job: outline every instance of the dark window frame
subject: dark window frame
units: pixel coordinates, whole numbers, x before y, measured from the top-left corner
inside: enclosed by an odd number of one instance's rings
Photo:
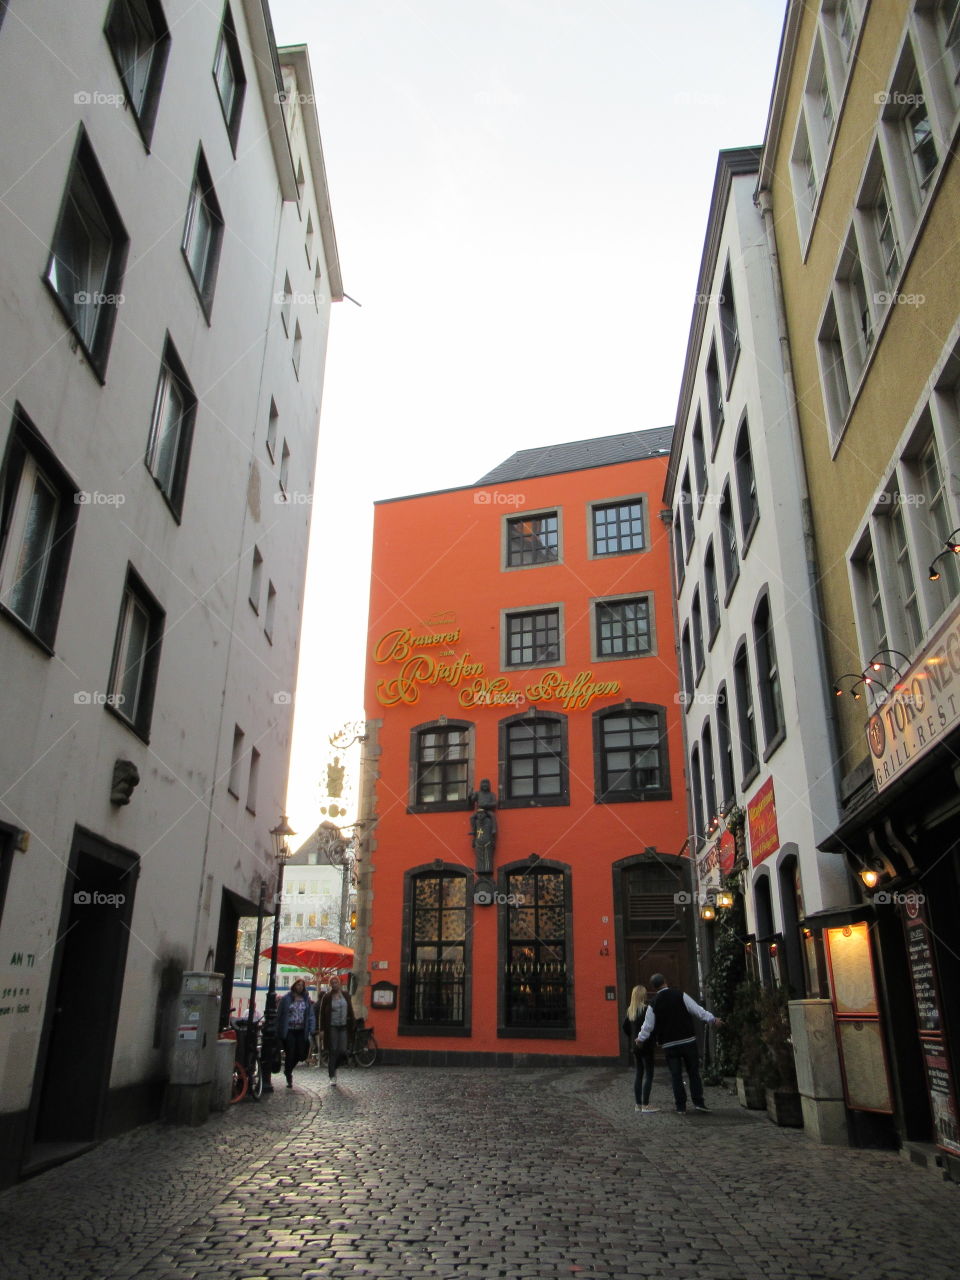
[[[469,1037],[472,1033],[472,953],[475,880],[473,871],[468,867],[438,859],[432,863],[421,864],[405,870],[403,880],[403,905],[399,1010],[397,1033],[401,1036],[438,1036],[458,1038]],[[417,943],[414,934],[416,905],[415,888],[418,878],[445,877],[461,877],[464,881],[463,998],[463,1022],[421,1021],[413,1017],[412,968],[414,964]]]
[[[649,591],[620,596],[611,596],[595,598],[591,601],[591,660],[595,662],[618,661],[628,661],[644,657],[653,656],[657,653],[654,608],[654,593]],[[618,607],[624,607],[641,603],[646,606],[647,647],[633,651],[625,651],[621,653],[604,652],[602,648],[601,624],[600,611],[606,609],[613,614]]]
[[[32,626],[11,608],[0,602],[0,615],[14,625],[48,655],[53,655],[80,504],[80,491],[24,410],[18,400],[14,405],[11,425],[0,469],[0,564],[7,551],[7,541],[15,503],[20,491],[24,465],[28,456],[57,494],[59,502],[50,553],[39,594],[40,602],[36,625]]]
[[[719,785],[718,794],[720,808],[725,811],[733,801],[736,788],[727,686],[723,682],[719,687],[716,695],[717,745],[719,767],[718,774]]]
[[[736,703],[741,773],[740,789],[744,790],[759,772],[760,761],[756,719],[756,709],[753,693],[747,641],[744,635],[734,647],[733,676]]]
[[[529,608],[504,610],[502,614],[502,670],[522,670],[541,667],[562,666],[564,661],[563,607],[560,603]],[[556,656],[535,659],[528,662],[524,661],[514,662],[510,660],[512,645],[512,622],[526,618],[545,618],[552,614],[556,621]]]
[[[745,557],[760,519],[760,510],[747,415],[743,415],[739,426],[734,451],[734,465],[737,487],[740,527],[742,538],[741,559]]]
[[[648,523],[648,503],[644,494],[637,494],[624,498],[591,502],[589,506],[589,538],[588,553],[590,559],[606,559],[616,556],[640,554],[650,550],[650,541]],[[598,515],[612,511],[618,513],[615,522],[617,547],[613,550],[598,550]],[[624,540],[622,530],[625,524],[631,524],[638,519],[640,524],[640,546],[622,546],[618,544]],[[620,513],[634,507],[639,507],[639,516],[628,514],[624,521]],[[637,535],[632,530],[626,535],[627,539],[634,539]]]
[[[210,325],[224,235],[225,225],[220,205],[216,195],[210,170],[201,146],[198,150],[193,177],[189,190],[187,214],[181,244],[181,253],[206,321]],[[195,225],[194,204],[195,200],[204,207],[211,223],[210,247],[204,257],[203,281],[198,280],[187,248]]]
[[[146,452],[144,462],[152,478],[177,524],[181,523],[186,484],[198,405],[198,399],[168,331],[165,338],[163,355],[156,389]],[[157,432],[161,393],[167,373],[176,384],[184,400],[184,405],[171,484],[169,491],[154,470],[151,460],[158,438]]]
[[[705,838],[702,777],[699,740],[695,740],[691,746],[689,771],[690,779],[690,804],[693,821],[693,834],[696,845],[700,846]]]
[[[704,597],[706,609],[707,629],[707,650],[711,650],[719,632],[721,623],[721,613],[714,541],[712,537],[708,542],[704,558]]]
[[[104,385],[118,308],[122,299],[121,288],[129,245],[129,237],[85,129],[81,123],[78,131],[53,232],[52,241],[42,279],[81,351],[99,382]],[[97,302],[98,310],[90,345],[81,333],[76,317],[51,277],[56,260],[56,248],[65,217],[74,197],[71,193],[78,175],[89,190],[100,218],[107,226],[110,237],[110,248],[101,289],[92,292],[112,301]],[[75,296],[90,291],[81,288]]]
[[[418,814],[463,811],[471,809],[470,799],[471,783],[474,768],[475,726],[473,722],[459,719],[449,720],[444,718],[415,725],[410,729],[410,746],[407,813]],[[428,764],[434,765],[436,761],[422,762],[420,743],[423,736],[429,733],[441,733],[445,731],[457,731],[465,733],[465,794],[463,799],[454,801],[444,800],[433,802],[419,800],[422,769]]]
[[[697,515],[700,515],[707,495],[708,481],[706,454],[703,430],[702,413],[698,405],[691,437],[691,448],[693,460],[693,477],[696,483],[697,497]]]
[[[125,104],[129,106],[145,149],[149,154],[171,42],[170,32],[159,0],[113,0],[108,10],[103,29],[124,90]],[[139,4],[146,13],[153,27],[155,38],[152,45],[151,63],[140,109],[136,105],[118,47],[117,27],[121,10]]]
[[[727,476],[722,491],[719,513],[721,556],[724,580],[724,607],[728,605],[740,576],[740,554],[730,480]]]
[[[726,384],[726,397],[729,399],[742,347],[739,331],[732,280],[731,267],[728,260],[726,267],[718,303],[721,332],[721,343],[724,355],[724,363],[727,377]]]
[[[229,3],[224,6],[224,12],[218,33],[211,73],[218,102],[220,106],[232,152],[236,156],[238,135],[242,115],[247,83],[239,41],[236,33],[236,29]],[[228,116],[217,79],[217,56],[219,52],[221,39],[233,72],[235,85],[235,96]]]
[[[698,685],[705,671],[705,657],[706,653],[703,636],[703,615],[699,582],[693,593],[690,613],[694,666],[694,684]]]
[[[522,876],[561,875],[563,887],[564,936],[564,976],[566,1016],[562,1024],[550,1025],[510,1022],[506,987],[509,974],[511,935],[511,903],[498,904],[498,969],[502,979],[498,981],[497,1034],[498,1039],[572,1039],[576,1038],[574,942],[572,896],[572,873],[569,864],[540,858],[508,864],[498,869],[498,891],[506,898],[510,895],[512,878]],[[524,939],[515,939],[516,945],[522,945]]]
[[[753,611],[752,629],[757,676],[757,687],[765,745],[763,759],[765,763],[786,737],[786,725],[782,696],[782,683],[773,628],[772,612],[768,589],[764,586],[759,595]]]
[[[562,563],[562,532],[561,513],[559,508],[545,508],[540,510],[504,517],[503,530],[503,552],[502,563],[505,570],[537,568]],[[527,544],[531,544],[536,540],[530,535],[525,535],[521,532],[518,548],[514,545],[513,533],[515,528],[532,521],[548,521],[552,519],[555,525],[552,531],[554,536],[553,555],[526,560],[522,559],[527,553]],[[515,558],[517,549],[519,549],[519,558]],[[551,549],[546,543],[546,550]]]
[[[705,377],[707,386],[708,418],[710,429],[711,449],[710,453],[711,461],[715,456],[725,422],[725,401],[719,371],[716,341],[712,337],[705,372]]]
[[[669,749],[667,733],[666,708],[659,704],[629,701],[603,708],[593,713],[593,727],[595,803],[630,803],[672,799],[669,766]],[[657,728],[660,779],[658,787],[635,790],[609,790],[608,783],[607,750],[604,739],[604,724],[610,718],[636,715],[655,715]]]
[[[569,792],[568,721],[567,716],[561,713],[534,710],[520,713],[501,720],[498,725],[499,769],[499,805],[500,809],[566,806],[570,803]],[[512,760],[510,734],[511,729],[521,724],[530,725],[546,722],[558,725],[560,738],[559,750],[553,753],[559,760],[560,791],[554,795],[513,796],[511,789],[510,765]],[[534,753],[534,759],[551,754],[545,752]]]
[[[159,669],[159,663],[165,624],[165,611],[132,565],[128,562],[115,635],[108,685],[109,696],[105,704],[106,709],[148,744]],[[122,674],[118,670],[123,640],[123,625],[128,596],[133,598],[148,615],[149,627],[144,655],[144,666],[135,716],[131,717],[115,699]]]

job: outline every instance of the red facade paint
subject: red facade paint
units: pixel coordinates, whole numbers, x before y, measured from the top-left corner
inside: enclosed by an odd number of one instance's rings
[[[404,871],[437,861],[474,870],[469,811],[411,813],[411,735],[415,727],[444,718],[473,723],[475,757],[467,785],[472,791],[486,777],[499,793],[498,723],[532,707],[527,692],[554,694],[538,708],[567,715],[569,805],[499,808],[494,873],[531,855],[570,867],[573,1036],[547,1037],[498,1033],[498,988],[504,963],[497,943],[507,905],[473,906],[470,932],[469,1034],[433,1034],[429,1025],[399,1035],[400,1010],[378,1010],[364,991],[379,1043],[388,1050],[615,1057],[621,1050],[621,1012],[637,975],[618,973],[612,864],[650,848],[676,856],[686,843],[686,808],[668,546],[669,528],[658,519],[666,460],[665,456],[383,502],[376,506],[365,699],[379,770],[369,874],[369,979],[399,984],[403,1004]],[[671,799],[596,803],[593,713],[629,701],[664,707]],[[591,649],[592,601],[650,592],[654,653],[640,657],[597,660]],[[502,666],[502,612],[561,605],[562,660],[520,670]],[[599,556],[592,555],[592,504],[643,497],[647,549]],[[505,569],[506,520],[543,511],[559,512],[559,562]],[[491,688],[477,681],[503,681],[498,695],[526,700],[464,706]],[[621,688],[589,698],[592,685],[606,690],[616,681]],[[554,688],[560,677],[573,687]]]

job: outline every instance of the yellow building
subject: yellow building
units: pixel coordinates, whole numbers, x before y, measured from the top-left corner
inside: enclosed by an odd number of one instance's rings
[[[960,768],[960,654],[960,575],[957,564],[960,512],[960,169],[953,158],[960,121],[960,0],[789,0],[757,190],[769,240],[779,259],[781,336],[790,351],[796,421],[804,453],[830,676],[834,682],[841,823],[824,846],[843,856],[862,889],[860,907],[821,914],[847,1109],[855,1140],[929,1147],[948,1166],[960,1157],[956,1082],[960,1074],[960,1016],[951,995],[960,981]]]

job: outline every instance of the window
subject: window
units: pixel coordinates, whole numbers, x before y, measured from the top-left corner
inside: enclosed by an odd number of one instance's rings
[[[411,745],[411,807],[414,811],[469,808],[471,748],[471,727],[467,722],[460,721],[444,725],[433,723],[413,729]]]
[[[271,397],[266,437],[266,449],[271,462],[275,461],[277,436],[279,419],[279,413],[275,401]]]
[[[828,155],[834,129],[835,113],[822,39],[819,32],[816,36],[804,93],[804,113],[808,137],[816,172],[822,175],[826,173]]]
[[[648,704],[625,704],[594,713],[596,779],[596,802],[624,802],[671,798],[668,772],[665,713],[664,708]]]
[[[81,127],[44,277],[70,327],[99,378],[103,380],[117,309],[123,299],[120,291],[129,240],[85,133]]]
[[[923,530],[925,534],[923,557],[929,563],[945,549],[947,539],[954,530],[954,523],[949,511],[949,499],[944,481],[944,475],[935,438],[932,434],[919,453],[920,491],[925,501],[921,510]],[[933,600],[933,614],[941,612],[960,592],[960,576],[956,556],[947,555],[937,562],[936,568],[940,575],[939,580],[928,584]]]
[[[504,1007],[505,1028],[560,1029],[571,1027],[572,1008],[568,995],[567,913],[566,873],[550,869],[519,869],[506,874],[506,888],[508,897]]]
[[[152,134],[170,42],[170,36],[161,5],[155,0],[114,0],[109,9],[104,29],[124,90],[124,95],[147,147]]]
[[[560,607],[553,607],[535,611],[505,614],[505,640],[504,667],[546,665],[561,662],[560,617]]]
[[[292,360],[294,371],[299,380],[302,345],[302,335],[299,321],[295,321],[294,337],[292,349]]]
[[[530,566],[557,562],[559,558],[559,516],[557,511],[549,511],[506,519],[506,564],[508,568]]]
[[[16,408],[0,475],[0,604],[51,651],[54,643],[79,507],[77,491],[18,404]]]
[[[228,778],[227,788],[230,794],[239,799],[243,758],[244,754],[244,732],[239,726],[235,725],[231,755],[231,763]]]
[[[298,203],[302,203],[305,190],[305,176],[302,162],[302,158],[298,158],[296,176],[296,183],[298,195]]]
[[[685,554],[685,559],[689,560],[693,545],[695,536],[692,494],[689,467],[685,472],[681,483],[679,515],[682,521],[684,538]]]
[[[857,21],[851,0],[824,0],[823,11],[828,37],[828,45],[834,63],[838,84],[847,75],[851,61],[857,29]]]
[[[151,720],[164,619],[164,613],[136,574],[130,568],[123,596],[111,668],[107,706],[125,721],[143,738],[147,738]]]
[[[759,512],[755,477],[749,436],[748,423],[745,417],[742,423],[737,438],[735,453],[735,470],[739,502],[742,534],[745,547],[759,518]]]
[[[704,560],[704,578],[708,640],[708,646],[712,644],[720,627],[720,602],[713,541],[711,539]]]
[[[870,649],[871,654],[886,648],[888,638],[884,607],[874,550],[870,542],[862,558],[863,571],[866,584],[870,623],[872,638]]]
[[[290,451],[286,439],[284,439],[282,444],[279,477],[279,487],[282,492],[286,493],[289,481]]]
[[[308,266],[312,263],[312,258],[314,238],[314,230],[311,213],[308,212],[305,240],[305,249]]]
[[[782,703],[780,679],[768,596],[764,595],[756,609],[753,626],[758,683],[758,687],[766,748],[768,754],[785,732],[785,723]]]
[[[189,200],[182,246],[182,251],[206,318],[209,324],[224,228],[222,216],[205,159],[201,150],[198,158]]]
[[[500,722],[500,757],[502,762],[500,788],[501,806],[568,804],[567,725],[565,716],[551,713],[526,713]]]
[[[856,385],[873,344],[874,331],[873,322],[855,230],[851,228],[841,256],[834,288],[835,311],[841,355],[845,362],[847,384],[852,387]]]
[[[721,386],[715,345],[711,343],[710,351],[706,367],[706,376],[708,405],[712,451],[714,451],[720,436],[724,422],[724,398]]]
[[[319,311],[320,304],[323,299],[322,280],[322,274],[319,260],[316,265],[314,280],[314,287],[313,291],[314,295],[315,307]]]
[[[739,560],[736,529],[729,482],[725,482],[722,494],[719,512],[721,557],[723,566],[726,600],[728,600],[739,576]]]
[[[701,739],[702,755],[702,766],[704,801],[705,833],[708,837],[713,834],[718,812],[712,738],[712,731],[708,720],[704,726]]]
[[[599,557],[643,550],[646,545],[644,511],[644,500],[638,497],[609,504],[597,504],[592,506],[593,555]]]
[[[594,659],[635,657],[652,652],[651,623],[651,596],[645,596],[594,601]]]
[[[838,436],[847,416],[850,406],[850,391],[845,366],[834,300],[832,295],[828,302],[818,337],[818,350],[821,373],[824,389],[827,417],[833,436]]]
[[[263,559],[258,547],[254,545],[252,555],[251,574],[249,591],[248,596],[249,602],[253,608],[255,613],[259,614],[262,588],[262,573]]]
[[[442,871],[410,876],[408,884],[409,918],[408,956],[406,1002],[406,1022],[416,1025],[463,1027],[466,1021],[466,971],[467,919],[466,876],[461,873]]]
[[[933,133],[929,111],[918,74],[915,70],[906,92],[907,108],[903,117],[903,127],[911,156],[918,188],[921,196],[925,195],[938,162],[937,146]]]
[[[940,7],[939,14],[942,26],[942,42],[947,55],[947,62],[949,73],[956,84],[960,76],[960,0],[944,0]]]
[[[163,362],[161,366],[145,460],[147,467],[177,520],[181,517],[197,404],[197,400],[168,333],[165,343]]]
[[[256,815],[257,792],[259,777],[259,770],[261,754],[256,748],[251,748],[250,757],[246,805],[246,809],[252,814]]]
[[[922,633],[916,583],[910,559],[910,547],[904,520],[902,494],[896,490],[890,495],[891,507],[889,519],[893,553],[896,567],[897,596],[906,633],[906,648],[909,653],[920,644]]]
[[[805,116],[801,113],[799,119],[791,160],[791,175],[796,213],[801,242],[806,242],[812,229],[813,213],[817,198],[817,178],[813,162]]]
[[[698,844],[703,841],[706,825],[704,819],[702,777],[700,758],[700,748],[698,743],[694,743],[690,757],[690,777],[691,801],[694,835]]]
[[[304,917],[304,913],[296,913],[295,922],[296,926],[301,927],[303,926]]]
[[[317,924],[317,916],[315,912],[308,914],[307,919],[307,927],[312,928],[316,928]]]
[[[678,508],[674,514],[673,525],[673,535],[674,565],[676,577],[676,585],[678,592],[685,578],[685,564],[683,546],[683,539],[681,523],[680,509]]]
[[[726,686],[721,685],[716,698],[717,743],[719,756],[720,808],[725,810],[734,797],[734,779],[732,746]]]
[[[694,689],[692,659],[689,623],[683,626],[681,644],[681,674],[685,706],[692,705]]]
[[[702,625],[702,609],[699,585],[694,592],[691,605],[691,627],[693,642],[693,651],[695,666],[695,677],[698,682],[703,673],[705,662],[705,656]]]
[[[213,75],[232,149],[235,153],[246,83],[239,43],[230,7],[226,6],[216,49],[213,67]]]
[[[267,598],[264,620],[264,632],[267,639],[272,645],[273,639],[276,604],[276,589],[272,581],[268,581]]]
[[[281,310],[280,314],[285,334],[289,336],[290,330],[289,329],[292,299],[292,288],[289,275],[285,274],[282,294],[280,300],[281,306]]]
[[[878,173],[860,206],[865,213],[876,260],[876,274],[883,290],[889,292],[893,290],[900,275],[902,259],[900,245],[888,187],[881,163],[877,159]]]
[[[719,301],[719,310],[724,358],[728,387],[732,382],[740,352],[740,342],[730,267],[728,264],[724,278]]]
[[[741,786],[745,786],[758,767],[757,740],[753,699],[748,660],[745,646],[740,646],[734,660],[734,681],[736,694],[739,729],[742,775]]]
[[[691,438],[695,484],[696,482],[698,514],[702,509],[707,491],[707,468],[701,415],[698,409]]]

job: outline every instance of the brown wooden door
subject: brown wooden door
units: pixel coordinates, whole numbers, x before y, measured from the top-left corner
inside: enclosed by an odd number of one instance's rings
[[[669,985],[678,987],[684,991],[688,990],[688,966],[687,945],[685,940],[667,941],[660,939],[649,939],[633,938],[626,941],[626,974],[628,995],[634,986],[639,984],[649,988],[651,975],[658,972],[665,976]]]

